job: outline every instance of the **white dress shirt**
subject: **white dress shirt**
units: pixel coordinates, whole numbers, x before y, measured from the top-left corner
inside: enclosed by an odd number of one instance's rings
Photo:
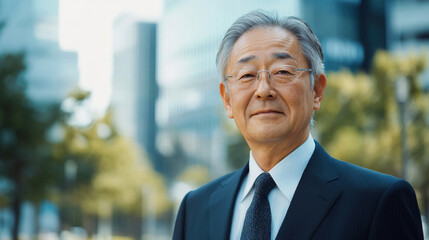
[[[269,193],[268,198],[270,204],[272,220],[271,229],[271,239],[274,240],[277,235],[289,207],[292,199],[302,175],[315,149],[315,143],[310,133],[309,136],[305,142],[274,166],[269,172],[276,184],[276,187]],[[235,204],[232,221],[230,237],[231,240],[239,240],[240,238],[247,210],[251,203],[254,195],[254,182],[259,175],[264,172],[259,166],[253,157],[252,152],[250,152],[249,167],[249,173],[244,179],[240,188]]]

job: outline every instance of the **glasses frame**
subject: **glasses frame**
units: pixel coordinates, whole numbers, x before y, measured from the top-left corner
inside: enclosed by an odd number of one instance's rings
[[[269,79],[272,80],[271,73],[269,70],[260,70],[256,72],[257,74],[256,79],[259,80],[259,74],[260,72],[264,72],[268,73]],[[295,68],[297,72],[300,71],[312,72],[312,69],[304,68]],[[227,80],[229,78],[233,78],[233,77],[232,73],[231,75],[225,75],[225,80]],[[289,65],[283,65],[285,66],[289,66],[293,67],[295,66]]]

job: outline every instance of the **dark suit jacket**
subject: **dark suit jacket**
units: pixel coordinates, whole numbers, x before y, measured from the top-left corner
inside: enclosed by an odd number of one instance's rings
[[[276,239],[300,240],[313,239],[333,240],[364,239],[409,239],[418,240],[423,239],[421,219],[414,191],[410,185],[405,181],[344,162],[335,159],[328,155],[316,141],[316,148],[302,176]],[[243,179],[248,172],[248,164],[241,169],[218,179],[194,191],[188,193],[184,198],[180,207],[176,221],[173,240],[203,240],[207,239],[216,240],[229,239],[232,218],[236,197]]]

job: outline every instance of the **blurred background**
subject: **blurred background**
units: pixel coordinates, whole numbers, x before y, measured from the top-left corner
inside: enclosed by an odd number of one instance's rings
[[[219,76],[215,63],[216,52],[226,30],[238,17],[254,9],[261,9],[278,12],[279,16],[292,15],[305,19],[320,39],[325,56],[328,84],[321,110],[317,112],[312,134],[334,157],[408,180],[416,191],[424,223],[429,215],[429,76],[427,61],[429,54],[429,0],[218,0],[0,0],[0,239],[98,239],[117,240],[140,239],[170,239],[178,206],[186,193],[217,177],[239,168],[248,160],[249,149],[232,121],[227,119],[218,91]]]

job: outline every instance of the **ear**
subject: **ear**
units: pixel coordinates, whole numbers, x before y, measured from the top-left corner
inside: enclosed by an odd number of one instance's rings
[[[326,86],[327,79],[325,75],[323,74],[319,74],[315,80],[314,85],[314,105],[313,109],[315,110],[319,110],[320,109],[320,105],[324,95],[324,91]]]
[[[220,94],[222,98],[224,106],[227,112],[228,117],[231,119],[233,119],[234,118],[232,108],[230,101],[230,99],[229,95],[227,91],[227,88],[223,82],[221,82],[219,86],[220,92]]]

